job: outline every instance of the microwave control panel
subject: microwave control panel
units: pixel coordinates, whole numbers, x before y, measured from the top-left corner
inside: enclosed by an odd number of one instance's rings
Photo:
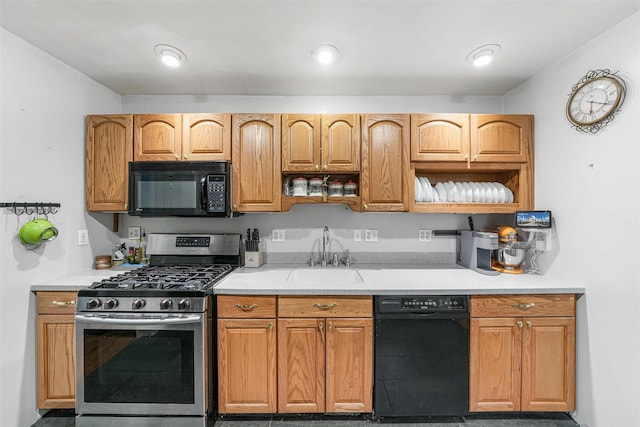
[[[226,195],[226,177],[223,175],[209,175],[207,178],[207,212],[218,212],[225,213]]]

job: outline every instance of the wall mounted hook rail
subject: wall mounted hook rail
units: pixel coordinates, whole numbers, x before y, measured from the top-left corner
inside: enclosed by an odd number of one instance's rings
[[[0,203],[0,208],[4,208],[8,209],[14,213],[14,214],[19,216],[23,214],[31,215],[34,214],[40,214],[45,215],[58,213],[58,208],[62,207],[60,203],[42,202],[9,202],[7,203]]]

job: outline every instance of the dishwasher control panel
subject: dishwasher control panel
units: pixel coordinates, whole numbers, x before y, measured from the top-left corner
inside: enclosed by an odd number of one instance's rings
[[[416,296],[397,296],[399,297],[389,296],[379,297],[377,301],[377,311],[380,313],[399,313],[408,312],[412,313],[423,312],[465,312],[469,310],[469,297],[466,295],[456,295],[452,296],[438,295],[418,295]]]
[[[461,296],[415,296],[413,297],[407,297],[401,298],[401,309],[414,311],[418,309],[421,310],[436,310],[440,311],[445,310],[466,310],[465,297]]]

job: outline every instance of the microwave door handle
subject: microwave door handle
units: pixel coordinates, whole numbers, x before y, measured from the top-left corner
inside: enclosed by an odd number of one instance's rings
[[[207,211],[208,201],[207,199],[206,182],[207,177],[205,176],[201,178],[200,183],[200,207],[205,211]]]
[[[80,315],[75,315],[75,321],[81,323],[110,324],[129,325],[133,326],[138,325],[168,325],[185,324],[200,323],[203,318],[199,315],[178,317],[174,318],[168,318],[154,319],[150,318],[144,319],[110,318],[96,317]]]

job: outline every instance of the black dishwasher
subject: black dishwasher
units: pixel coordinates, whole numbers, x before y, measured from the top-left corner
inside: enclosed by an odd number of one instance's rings
[[[465,295],[438,296],[377,296],[375,300],[374,417],[431,416],[461,416],[468,413],[469,363],[469,297]]]

